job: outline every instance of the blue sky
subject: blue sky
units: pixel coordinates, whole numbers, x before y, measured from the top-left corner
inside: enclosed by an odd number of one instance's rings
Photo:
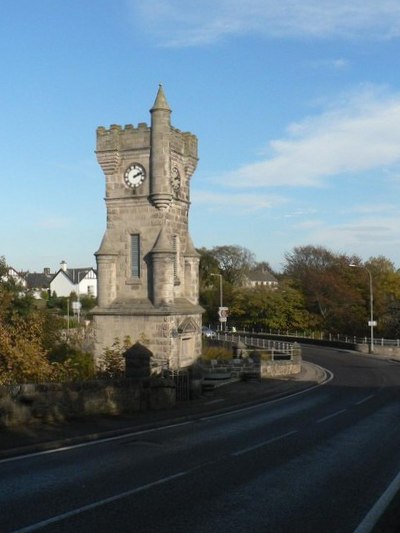
[[[400,0],[125,0],[3,0],[0,22],[0,117],[1,199],[0,220],[0,253],[17,270],[41,271],[45,267],[57,270],[62,259],[72,267],[95,266],[94,252],[98,249],[105,228],[104,177],[94,155],[96,127],[150,121],[149,112],[161,82],[171,108],[173,126],[198,135],[200,161],[192,182],[190,228],[195,247],[238,244],[254,252],[258,261],[268,261],[275,270],[281,270],[285,253],[302,244],[322,245],[334,251],[359,255],[363,260],[382,254],[400,268]]]

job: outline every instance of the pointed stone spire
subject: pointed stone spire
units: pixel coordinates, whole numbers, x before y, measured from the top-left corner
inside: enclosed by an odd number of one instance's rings
[[[193,244],[193,242],[188,232],[187,237],[187,241],[185,253],[185,257],[193,257],[198,258],[201,256],[200,255],[196,250]]]
[[[157,97],[151,110],[151,130],[150,167],[150,197],[152,204],[160,210],[164,212],[168,208],[172,200],[172,195],[170,177],[170,150],[171,125],[170,121],[171,111],[166,100],[162,86],[160,85],[158,90]]]
[[[160,83],[157,95],[154,103],[153,106],[150,111],[152,112],[156,110],[162,110],[171,111],[171,110],[166,99],[162,85]]]
[[[169,233],[165,224],[161,228],[161,229],[154,245],[151,251],[153,253],[173,253],[172,244]]]

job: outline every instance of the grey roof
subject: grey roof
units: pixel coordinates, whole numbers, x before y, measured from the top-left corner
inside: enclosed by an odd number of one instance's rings
[[[78,284],[78,282],[82,281],[88,273],[88,272],[93,271],[97,277],[97,273],[96,270],[91,267],[83,267],[81,268],[68,268],[65,272],[63,269],[59,269],[59,271],[50,279],[53,279],[61,272],[65,274],[71,281],[74,284]]]
[[[52,280],[53,276],[52,274],[38,273],[28,273],[24,276],[27,283],[27,287],[30,289],[48,289],[50,285],[50,281]]]
[[[259,282],[279,283],[278,282],[278,280],[269,271],[265,270],[255,270],[248,273],[247,276],[250,281]]]

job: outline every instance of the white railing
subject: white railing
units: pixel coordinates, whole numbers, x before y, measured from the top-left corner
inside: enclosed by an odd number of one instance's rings
[[[270,351],[272,355],[276,352],[287,354],[291,356],[293,355],[293,343],[285,341],[280,341],[251,336],[246,334],[217,333],[216,338],[217,340],[235,343],[235,344],[242,343],[247,346],[253,347],[257,349]]]
[[[319,332],[313,332],[281,330],[273,331],[275,330],[261,330],[257,331],[253,330],[248,332],[244,329],[240,331],[238,327],[238,332],[243,339],[244,336],[259,335],[270,335],[288,337],[292,337],[294,342],[297,339],[308,339],[324,341],[341,342],[348,344],[365,344],[370,345],[371,343],[370,337],[360,337],[348,335]],[[400,347],[400,339],[396,339],[374,338],[374,346],[387,346]]]

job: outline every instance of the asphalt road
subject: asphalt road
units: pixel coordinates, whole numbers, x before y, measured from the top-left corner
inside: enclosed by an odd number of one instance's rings
[[[330,370],[334,377],[324,385],[291,397],[216,416],[205,416],[197,420],[59,450],[0,461],[0,533],[42,531],[69,532],[127,532],[188,533],[229,532],[341,532],[367,533],[375,527],[400,468],[400,363],[316,347],[304,348],[304,358]]]

